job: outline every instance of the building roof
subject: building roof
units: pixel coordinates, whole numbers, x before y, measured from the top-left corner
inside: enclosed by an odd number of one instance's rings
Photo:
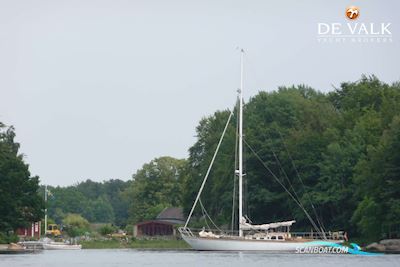
[[[183,208],[173,207],[169,207],[171,208],[165,208],[156,218],[156,220],[163,221],[173,222],[176,223],[180,223],[184,222]]]
[[[166,221],[152,220],[148,220],[150,221],[145,221],[135,224],[138,226],[146,225],[151,224],[160,224],[169,225],[173,225],[173,223]]]

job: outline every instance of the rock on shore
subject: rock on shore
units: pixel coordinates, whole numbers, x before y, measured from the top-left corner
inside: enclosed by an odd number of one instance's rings
[[[8,246],[8,250],[24,250],[24,247],[19,244],[14,243],[10,243]]]
[[[382,240],[378,243],[376,242],[369,244],[367,247],[366,245],[366,249],[371,251],[388,252],[400,252],[400,239],[384,239],[386,240]]]

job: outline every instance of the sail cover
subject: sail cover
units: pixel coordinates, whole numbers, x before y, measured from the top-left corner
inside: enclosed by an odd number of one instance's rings
[[[281,227],[285,226],[288,227],[292,225],[292,224],[296,222],[295,220],[289,221],[277,222],[266,224],[257,225],[253,225],[249,223],[247,223],[245,218],[242,218],[241,223],[240,221],[241,229],[244,230],[266,230]]]

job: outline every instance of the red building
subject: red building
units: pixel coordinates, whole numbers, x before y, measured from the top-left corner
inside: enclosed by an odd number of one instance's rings
[[[41,235],[41,223],[40,221],[38,222],[32,222],[30,226],[31,227],[22,228],[18,228],[16,231],[17,235],[20,237],[26,238],[28,237],[33,238],[37,238],[39,239]]]
[[[153,221],[147,221],[139,223],[135,226],[135,236],[159,236],[170,235],[174,235],[174,228],[172,223],[159,221],[151,220]]]
[[[184,223],[184,218],[182,208],[170,207],[172,208],[166,208],[157,216],[155,220],[146,221],[139,223],[134,226],[134,237],[147,236],[172,236],[176,235],[175,225]]]

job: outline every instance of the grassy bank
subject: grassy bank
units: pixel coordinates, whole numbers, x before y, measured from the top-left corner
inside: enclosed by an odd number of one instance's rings
[[[126,248],[147,249],[187,249],[190,247],[182,240],[129,240],[129,241],[114,239],[109,240],[99,240],[85,241],[81,242],[83,249],[119,249]]]

